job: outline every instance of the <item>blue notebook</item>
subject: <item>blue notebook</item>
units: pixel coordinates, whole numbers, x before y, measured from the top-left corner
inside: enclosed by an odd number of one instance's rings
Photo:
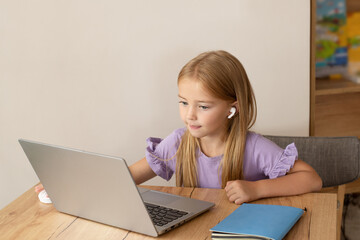
[[[288,232],[303,214],[304,210],[300,208],[286,206],[276,205],[252,204],[247,204],[245,203],[240,206],[226,218],[211,229],[212,233],[212,239],[271,239],[278,240],[283,239]]]

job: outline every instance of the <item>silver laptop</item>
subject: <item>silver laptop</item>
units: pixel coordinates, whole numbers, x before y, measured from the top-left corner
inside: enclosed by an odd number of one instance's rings
[[[124,159],[51,145],[20,139],[19,142],[37,175],[47,192],[54,206],[58,211],[113,226],[156,237],[180,225],[206,211],[214,205],[214,203],[173,195],[138,187],[133,180],[130,172]]]

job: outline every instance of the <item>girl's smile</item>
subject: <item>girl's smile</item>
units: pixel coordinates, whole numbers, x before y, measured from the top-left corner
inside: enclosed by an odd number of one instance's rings
[[[195,125],[191,125],[190,123],[189,127],[193,130],[196,130],[201,128],[201,126]]]

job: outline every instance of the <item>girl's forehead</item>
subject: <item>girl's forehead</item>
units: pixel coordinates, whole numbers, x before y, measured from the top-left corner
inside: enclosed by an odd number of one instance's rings
[[[202,82],[195,78],[189,78],[183,77],[179,82],[178,86],[179,92],[179,96],[185,98],[191,98],[196,99],[202,101],[211,101],[218,100],[218,98],[217,98],[211,94],[209,90],[206,88]]]
[[[208,94],[209,92],[202,82],[195,78],[191,78],[185,77],[181,79],[178,84],[179,91],[186,91],[191,90],[195,91],[202,92],[205,94]]]

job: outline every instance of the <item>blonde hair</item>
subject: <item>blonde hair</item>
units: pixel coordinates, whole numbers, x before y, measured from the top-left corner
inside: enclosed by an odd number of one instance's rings
[[[221,179],[223,189],[227,181],[241,179],[243,179],[243,162],[247,132],[251,126],[255,123],[256,117],[256,102],[254,94],[246,72],[244,68],[237,58],[225,51],[212,51],[203,53],[188,62],[181,70],[178,77],[178,84],[184,77],[195,79],[201,82],[204,87],[215,97],[230,102],[237,102],[238,113],[233,118],[228,121],[227,132],[224,155],[219,166],[219,173],[222,172]],[[200,147],[198,139],[194,137],[187,130],[182,138],[179,148],[176,155],[176,186],[197,187],[198,182],[197,175],[197,161],[196,150]]]

